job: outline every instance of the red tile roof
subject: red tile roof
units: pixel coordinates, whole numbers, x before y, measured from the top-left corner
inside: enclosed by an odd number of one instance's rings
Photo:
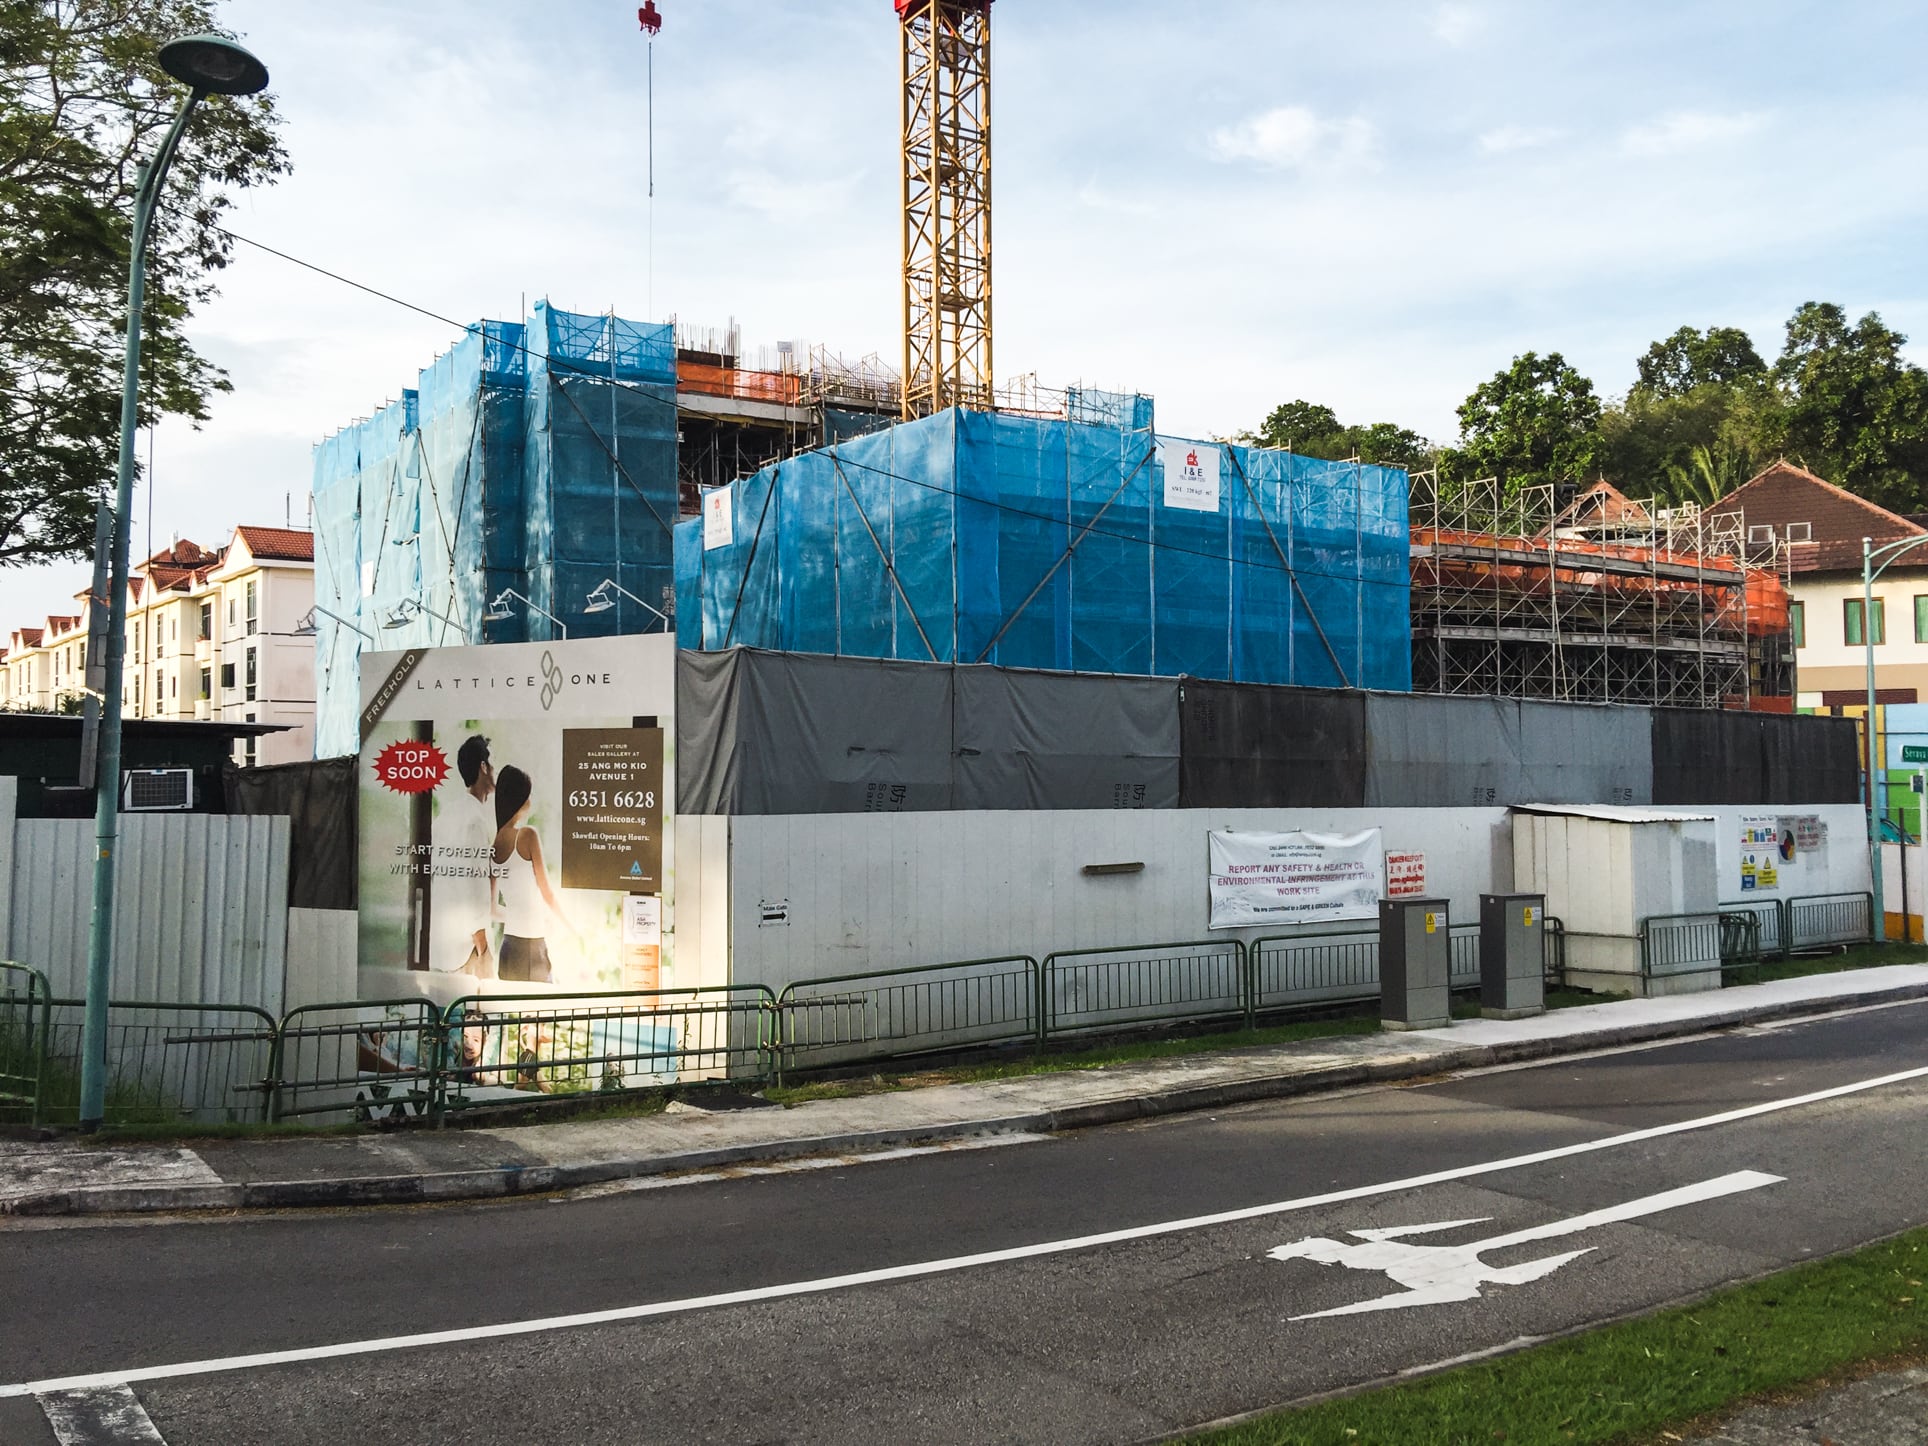
[[[1795,573],[1860,572],[1864,536],[1877,544],[1923,534],[1926,529],[1843,489],[1786,460],[1775,463],[1706,510],[1709,515],[1742,513],[1747,527],[1770,526],[1777,539],[1787,540],[1789,523],[1808,523],[1811,539],[1790,546],[1790,567]]]
[[[313,562],[314,558],[313,533],[306,530],[253,526],[238,526],[235,534],[245,541],[251,555],[258,559]]]
[[[15,631],[23,646],[32,647],[41,645],[43,636],[43,630],[39,628],[21,628]]]

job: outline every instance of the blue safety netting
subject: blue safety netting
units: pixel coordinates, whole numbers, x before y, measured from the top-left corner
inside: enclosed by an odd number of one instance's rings
[[[317,446],[314,477],[318,603],[346,623],[317,614],[317,750],[320,757],[358,750],[360,651],[556,637],[547,613],[560,619],[573,637],[653,631],[665,624],[625,594],[635,594],[666,614],[673,596],[672,526],[677,510],[673,328],[614,317],[575,315],[539,303],[527,324],[483,321],[421,373],[417,391]],[[606,578],[613,607],[588,614],[587,597]],[[493,620],[488,605],[508,588],[529,601],[510,600]]]
[[[1403,470],[1222,445],[1216,510],[1170,506],[1147,398],[1080,393],[1070,421],[953,410],[778,462],[729,488],[730,542],[706,549],[700,520],[679,527],[677,562],[679,642],[710,650],[739,644],[785,650],[1094,672],[1172,675],[1404,691],[1409,689],[1407,479]]]

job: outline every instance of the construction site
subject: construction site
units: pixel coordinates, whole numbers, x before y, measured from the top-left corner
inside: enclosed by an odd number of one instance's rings
[[[314,477],[322,750],[348,751],[363,649],[672,631],[684,649],[755,647],[838,655],[1323,687],[1722,710],[1792,711],[1795,692],[1784,555],[1746,543],[1745,519],[1627,499],[1607,483],[1520,487],[1157,433],[1150,396],[996,379],[993,367],[989,0],[895,0],[901,64],[899,350],[894,361],[799,339],[746,347],[740,326],[569,312],[541,301],[526,318],[480,321],[393,402],[318,446]]]

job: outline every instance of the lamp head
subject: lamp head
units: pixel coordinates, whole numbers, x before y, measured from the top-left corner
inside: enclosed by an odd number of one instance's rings
[[[169,42],[161,47],[158,58],[163,69],[175,79],[200,92],[235,96],[258,93],[268,87],[269,75],[265,65],[249,51],[231,39],[214,34],[197,34]]]
[[[384,629],[393,630],[406,627],[422,610],[420,604],[413,599],[404,599],[389,611],[381,620],[381,625]]]
[[[507,607],[498,604],[493,606],[483,614],[484,621],[497,622],[508,620],[512,615]]]
[[[294,636],[315,636],[318,632],[318,623],[316,610],[312,608],[299,619],[292,630]]]
[[[610,583],[605,581],[589,593],[583,610],[585,614],[598,614],[612,609],[615,605],[613,598],[609,595]]]

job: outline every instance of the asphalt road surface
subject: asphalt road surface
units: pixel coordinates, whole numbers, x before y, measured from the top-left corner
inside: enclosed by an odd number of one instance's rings
[[[526,1439],[574,1442],[1130,1442],[1654,1307],[1928,1221],[1928,1004],[1905,1004],[1575,1059],[988,1147],[921,1153],[872,1163],[486,1205],[281,1214],[208,1221],[15,1225],[0,1231],[0,1443],[394,1443]]]

